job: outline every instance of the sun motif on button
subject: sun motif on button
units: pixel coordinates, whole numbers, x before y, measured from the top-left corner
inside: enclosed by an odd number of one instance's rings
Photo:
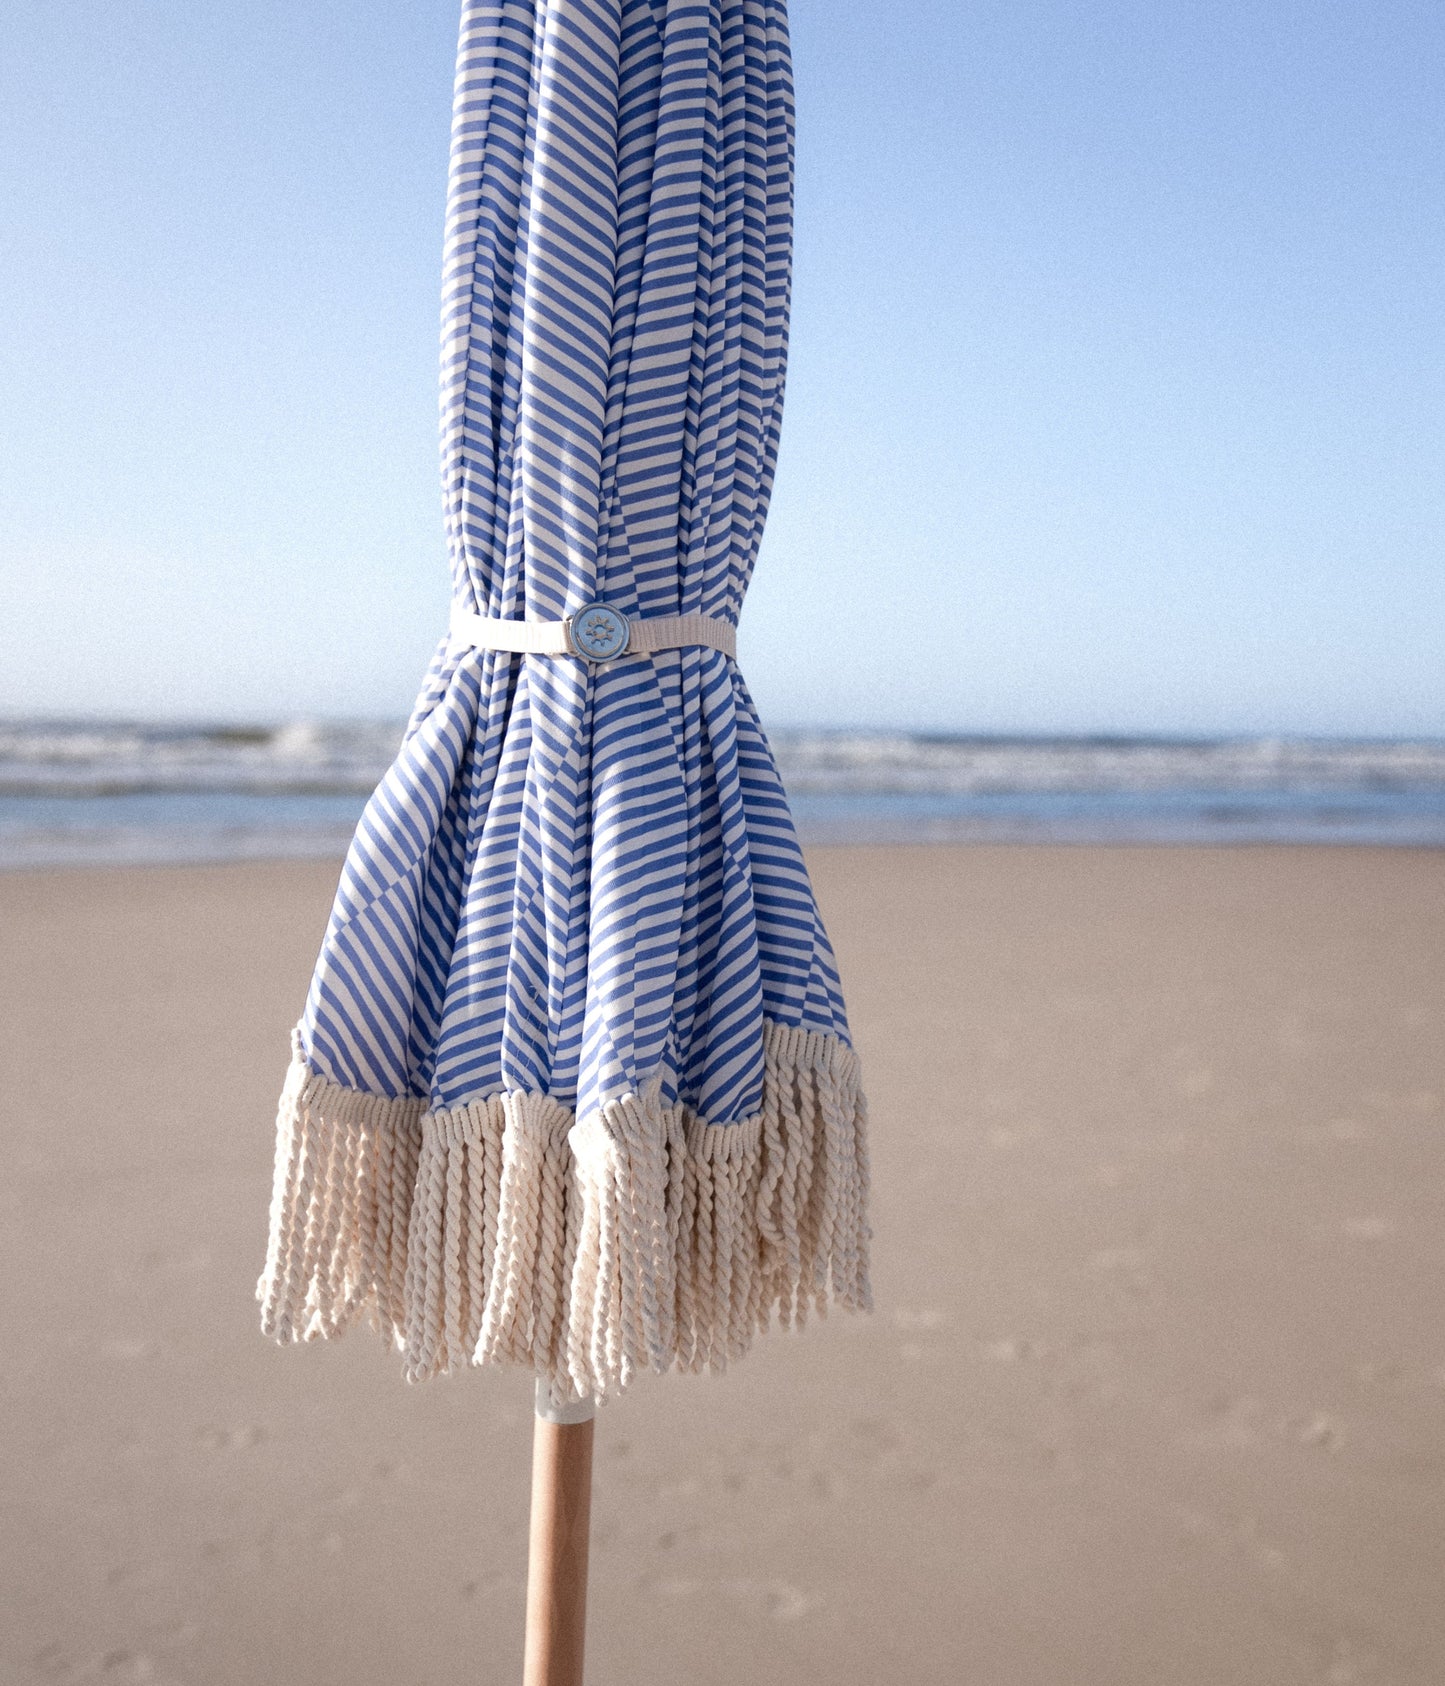
[[[626,617],[606,604],[595,603],[585,606],[569,619],[568,625],[570,642],[575,653],[594,660],[607,660],[623,653],[629,641],[630,628]]]

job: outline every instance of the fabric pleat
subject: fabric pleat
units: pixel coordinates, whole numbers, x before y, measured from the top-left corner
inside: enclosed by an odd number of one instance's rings
[[[397,759],[368,804],[348,854],[299,1031],[292,1101],[284,1105],[271,1248],[288,1286],[262,1280],[270,1330],[284,1338],[342,1327],[362,1303],[405,1340],[410,1375],[432,1374],[457,1355],[522,1363],[605,1391],[639,1363],[679,1362],[678,1312],[647,1297],[690,1276],[656,1234],[650,1264],[615,1253],[636,1232],[616,1214],[644,1207],[670,1224],[668,1195],[637,1181],[657,1174],[659,1118],[745,1132],[790,1115],[769,1074],[770,1037],[813,1036],[853,1058],[840,983],[769,746],[735,660],[697,645],[603,663],[452,647],[444,640],[427,674]],[[780,0],[467,0],[458,49],[443,280],[441,414],[444,502],[455,602],[488,617],[558,619],[598,599],[630,615],[700,613],[738,621],[772,492],[784,390],[792,244],[793,102],[785,7]],[[727,1222],[774,1263],[726,1266],[782,1309],[817,1289],[782,1217],[803,1152],[780,1137],[766,1161],[771,1201]],[[363,1206],[383,1163],[392,1183],[412,1178],[356,1245],[385,1262],[352,1278],[338,1234],[311,1224],[313,1188],[339,1174]],[[490,1106],[486,1146],[437,1160],[437,1122]],[[722,1168],[692,1186],[679,1148],[677,1199],[735,1200],[726,1150],[695,1161]],[[319,1166],[303,1119],[345,1115],[344,1167]],[[736,1351],[760,1304],[743,1304],[731,1332],[688,1336],[687,1359]],[[371,1097],[400,1107],[381,1139],[336,1097]],[[854,1075],[837,1151],[850,1155],[864,1112]],[[595,1319],[584,1339],[576,1298],[596,1247]],[[320,1112],[297,1100],[312,1082],[333,1097]],[[831,1151],[809,1121],[808,1164]],[[844,1246],[867,1247],[862,1209]],[[561,1251],[537,1253],[544,1230]]]

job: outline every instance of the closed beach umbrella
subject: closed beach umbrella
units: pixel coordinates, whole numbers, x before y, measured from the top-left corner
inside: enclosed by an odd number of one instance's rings
[[[638,1370],[722,1368],[776,1318],[791,1326],[828,1302],[869,1303],[865,1107],[838,981],[771,752],[736,662],[733,639],[770,502],[783,399],[791,265],[793,110],[785,5],[778,0],[466,0],[457,64],[443,289],[442,456],[453,609],[395,762],[368,803],[346,860],[280,1104],[269,1252],[259,1289],[264,1330],[284,1341],[334,1336],[367,1319],[401,1352],[411,1380],[489,1361],[531,1368],[558,1404],[616,1394]]]

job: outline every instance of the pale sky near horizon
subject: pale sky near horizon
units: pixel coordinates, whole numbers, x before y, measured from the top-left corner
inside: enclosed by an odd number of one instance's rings
[[[1445,8],[1396,0],[1183,4],[1167,0],[923,0],[884,9],[854,0],[793,0],[799,114],[798,205],[791,365],[777,491],[740,637],[742,666],[767,723],[970,730],[1445,734],[1445,217]],[[14,0],[0,72],[0,584],[0,712],[241,719],[406,713],[445,618],[447,591],[436,452],[437,292],[457,0],[108,0]]]

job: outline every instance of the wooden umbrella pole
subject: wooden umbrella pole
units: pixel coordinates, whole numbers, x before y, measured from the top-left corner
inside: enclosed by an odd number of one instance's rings
[[[594,1411],[591,1401],[559,1406],[553,1402],[545,1380],[538,1380],[534,1433],[524,1673],[524,1686],[582,1686],[587,1588]]]

